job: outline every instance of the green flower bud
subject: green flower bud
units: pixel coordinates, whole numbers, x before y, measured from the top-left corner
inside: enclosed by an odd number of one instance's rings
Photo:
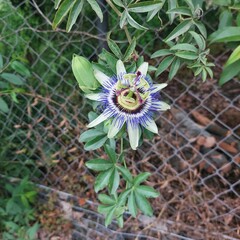
[[[72,63],[72,67],[73,73],[79,85],[79,87],[83,92],[88,93],[89,93],[97,89],[100,85],[93,73],[93,69],[91,63],[85,58],[81,56],[74,54],[73,56]]]

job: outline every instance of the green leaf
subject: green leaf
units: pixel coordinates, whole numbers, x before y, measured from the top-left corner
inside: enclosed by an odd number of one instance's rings
[[[87,1],[91,6],[93,10],[94,12],[95,10],[95,12],[100,19],[101,23],[103,20],[103,14],[101,9],[96,0],[87,0]]]
[[[170,66],[174,59],[174,56],[169,56],[165,58],[164,58],[160,64],[159,65],[156,72],[155,73],[156,78],[158,76],[163,72]]]
[[[120,27],[121,29],[126,25],[127,21],[127,12],[128,11],[124,10],[121,16],[119,24],[120,24]]]
[[[158,13],[161,9],[163,5],[162,3],[161,6],[156,8],[152,11],[148,12],[147,18],[147,22],[151,21]],[[165,3],[165,0],[164,1]]]
[[[177,1],[175,0],[168,0],[168,11],[172,9],[175,9],[177,5]],[[168,15],[170,23],[171,25],[173,22],[175,17],[175,13],[169,13]]]
[[[165,40],[167,42],[172,40],[185,33],[189,30],[192,25],[192,20],[185,20],[180,23],[180,24],[175,27],[173,31],[169,34]]]
[[[202,69],[202,78],[203,82],[205,82],[207,78],[207,71],[204,69]]]
[[[131,189],[127,189],[125,190],[119,195],[118,202],[119,205],[125,205],[125,201],[126,203],[127,198],[129,195],[131,191]]]
[[[155,198],[159,196],[159,192],[158,192],[151,187],[149,186],[141,185],[136,188],[137,193],[144,196],[148,198]]]
[[[179,43],[181,44],[177,44],[170,48],[170,50],[178,50],[187,51],[191,51],[197,53],[198,51],[198,49],[194,46],[192,44],[184,43]]]
[[[4,68],[3,67],[3,58],[1,54],[0,55],[0,69]]]
[[[30,240],[32,240],[36,239],[37,232],[40,226],[37,222],[27,230],[27,234]]]
[[[221,86],[229,81],[234,77],[238,75],[240,72],[240,60],[238,60],[224,68],[219,81],[219,85],[221,85]]]
[[[218,30],[209,36],[210,43],[217,42],[231,42],[240,41],[240,27],[224,27],[226,28],[220,29]]]
[[[107,139],[108,139],[106,135],[106,137],[99,136],[88,142],[84,145],[84,148],[86,151],[95,150],[103,146]]]
[[[115,204],[115,200],[113,199],[109,196],[105,194],[100,194],[99,193],[98,198],[103,204],[110,205],[114,205]]]
[[[97,129],[92,129],[87,131],[86,131],[80,135],[79,142],[87,142],[92,140],[97,137],[107,135],[104,132],[96,130]]]
[[[112,162],[115,163],[116,163],[116,159],[117,157],[115,152],[114,149],[113,149],[108,145],[106,144],[104,147],[105,151],[109,157]]]
[[[205,38],[207,38],[207,33],[206,28],[204,24],[200,22],[194,21],[194,23],[195,25],[203,36]]]
[[[148,172],[143,172],[145,173],[140,173],[140,174],[136,176],[133,182],[135,186],[138,185],[146,180],[151,174]]]
[[[206,43],[205,40],[202,35],[199,34],[193,31],[188,32],[190,33],[195,40],[199,48],[199,49],[203,51],[206,47]]]
[[[111,223],[114,216],[115,208],[114,206],[106,216],[105,223],[106,228],[110,223]]]
[[[124,55],[123,60],[124,61],[126,61],[130,59],[135,49],[136,45],[136,38],[133,38],[131,43],[128,47]]]
[[[207,72],[211,78],[212,80],[213,76],[213,72],[211,68],[207,67],[205,67],[205,68]]]
[[[230,56],[229,59],[228,59],[226,64],[225,65],[226,68],[229,64],[230,65],[240,59],[240,44],[233,52]]]
[[[118,170],[120,171],[122,175],[125,180],[131,183],[133,179],[131,174],[130,171],[126,168],[121,166],[117,166]]]
[[[153,215],[153,211],[151,206],[146,198],[147,197],[143,197],[145,196],[138,194],[136,191],[135,193],[135,197],[138,208],[146,215],[148,216],[152,216]]]
[[[58,9],[59,6],[62,0],[55,0],[54,5],[54,9]]]
[[[78,17],[82,10],[84,2],[84,0],[76,0],[76,2],[75,3],[71,9],[69,14],[66,28],[67,32],[68,32],[73,28],[71,27],[75,24]]]
[[[127,20],[130,25],[134,28],[141,30],[147,30],[147,28],[141,25],[134,20],[130,15],[130,14],[127,13],[129,12],[126,12],[127,16]]]
[[[103,49],[101,54],[99,56],[101,59],[107,62],[107,64],[111,70],[115,73],[116,73],[116,64],[118,60],[114,55],[107,51],[108,50]]]
[[[116,168],[115,168],[110,178],[109,185],[110,193],[112,194],[116,193],[117,190],[119,186],[120,181],[120,177],[118,172]]]
[[[0,97],[0,111],[1,111],[5,113],[9,112],[9,109],[7,104],[4,99]]]
[[[30,77],[31,75],[31,74],[28,68],[20,62],[16,61],[13,61],[11,64],[12,69],[13,69],[17,72],[23,76]]]
[[[194,60],[198,59],[198,55],[196,53],[184,51],[180,51],[182,52],[177,52],[176,51],[175,56],[185,59],[190,60]]]
[[[86,162],[86,166],[90,169],[94,170],[95,171],[105,171],[113,167],[113,163],[104,159],[98,158],[96,159],[90,160]]]
[[[169,74],[169,79],[172,80],[173,78],[177,73],[180,67],[181,62],[179,58],[176,58],[173,62],[170,69]]]
[[[232,12],[226,9],[227,10],[225,10],[220,14],[219,18],[219,22],[218,29],[221,29],[228,26],[231,26],[232,24],[233,17]]]
[[[123,221],[123,217],[121,214],[121,216],[117,218],[118,226],[121,228],[123,228],[124,222]]]
[[[23,79],[19,76],[14,74],[8,73],[2,73],[0,76],[4,79],[8,81],[10,83],[17,85],[22,85],[24,84]]]
[[[110,49],[115,55],[117,58],[122,59],[122,54],[120,49],[116,43],[112,40],[110,38],[110,33],[107,38],[107,42]]]
[[[108,76],[113,76],[115,74],[114,71],[113,71],[106,66],[106,65],[107,64],[103,65],[99,63],[92,63],[93,68],[94,70],[97,69],[102,72]]]
[[[86,93],[90,93],[98,88],[100,84],[99,83],[95,77],[94,75],[92,66],[90,62],[85,58],[81,56],[75,54],[73,55],[72,64],[72,70],[75,77],[78,83],[79,87],[82,91]],[[86,80],[87,78],[87,82]]]
[[[157,8],[161,7],[161,5],[162,1],[143,1],[145,2],[140,2],[132,4],[131,3],[128,7],[128,11],[138,13],[142,13],[151,11]]]
[[[124,7],[124,5],[122,1],[120,0],[113,0],[114,3],[120,7]]]
[[[106,206],[107,205],[101,205],[101,203],[98,207],[98,212],[105,215],[109,213],[112,209],[113,208],[115,207],[112,205],[108,206],[110,205]]]
[[[62,22],[65,16],[66,16],[73,6],[75,4],[76,0],[64,0],[59,7],[56,13],[53,21],[53,25],[52,26],[54,30],[56,29],[58,25]]]
[[[159,57],[173,54],[173,52],[167,49],[162,49],[157,51],[151,55],[151,58],[155,58]]]
[[[236,23],[239,28],[240,26],[240,12],[239,12],[236,19]]]
[[[167,11],[167,14],[177,14],[181,15],[192,16],[192,14],[189,8],[185,7],[177,7],[179,8],[174,8]]]
[[[131,193],[128,198],[128,209],[132,216],[135,217],[136,217],[137,213],[137,207],[135,199],[134,193],[132,190]]]
[[[106,171],[102,172],[97,176],[94,187],[96,193],[98,192],[107,186],[109,183],[110,178],[114,169],[113,168]]]

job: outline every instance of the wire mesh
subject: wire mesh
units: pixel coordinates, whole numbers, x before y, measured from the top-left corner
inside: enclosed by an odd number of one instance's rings
[[[228,50],[222,48],[209,58],[215,63],[214,79],[202,83],[200,79],[194,78],[189,70],[184,68],[162,93],[162,98],[171,104],[172,110],[163,114],[158,117],[159,134],[152,141],[146,140],[136,152],[127,151],[127,164],[132,172],[148,171],[152,174],[148,183],[161,193],[160,198],[153,200],[154,214],[153,218],[139,216],[136,220],[125,214],[126,225],[120,230],[114,222],[108,229],[104,225],[103,217],[96,212],[96,196],[93,190],[93,175],[84,167],[84,162],[93,156],[93,152],[85,152],[82,144],[78,142],[78,135],[86,129],[87,113],[91,108],[79,91],[71,71],[71,57],[73,52],[95,60],[97,54],[106,43],[105,31],[97,19],[88,14],[88,8],[81,16],[75,29],[69,33],[62,29],[52,30],[51,23],[55,12],[52,1],[13,1],[0,1],[0,10],[1,48],[6,61],[17,52],[25,54],[31,66],[32,76],[25,84],[26,91],[18,95],[19,103],[13,103],[6,98],[10,106],[10,113],[0,113],[0,136],[2,140],[1,150],[7,153],[6,160],[11,162],[24,177],[26,164],[31,170],[32,179],[44,189],[57,190],[60,196],[65,195],[77,201],[81,198],[88,199],[82,206],[75,203],[73,209],[83,214],[81,220],[75,221],[72,239],[239,239],[240,226],[240,157],[239,153],[240,111],[239,82],[235,79],[220,88],[217,84],[223,65],[229,54]],[[137,51],[155,66],[161,61],[150,60],[150,52],[160,45],[162,38],[157,26],[146,36],[145,32],[141,33]],[[113,29],[117,23],[114,14],[103,6],[104,15],[109,15],[108,30]],[[168,76],[163,74],[155,81],[164,83]],[[122,47],[126,47],[120,31],[117,35]],[[206,22],[209,29],[215,29]],[[211,9],[205,14],[212,14]],[[97,154],[104,155],[101,150]]]

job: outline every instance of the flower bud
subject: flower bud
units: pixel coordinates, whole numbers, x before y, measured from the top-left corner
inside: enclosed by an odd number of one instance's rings
[[[95,77],[93,73],[93,69],[91,63],[85,58],[81,56],[74,54],[73,56],[72,63],[72,67],[73,73],[79,85],[79,87],[83,92],[88,93],[89,93],[95,90],[100,86],[99,83]]]

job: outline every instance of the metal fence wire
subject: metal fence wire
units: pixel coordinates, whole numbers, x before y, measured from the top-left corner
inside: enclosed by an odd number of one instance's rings
[[[32,179],[45,191],[58,191],[60,201],[72,202],[72,211],[81,213],[81,219],[74,219],[73,239],[240,239],[240,144],[239,140],[240,126],[240,83],[235,79],[220,88],[217,84],[222,67],[230,52],[222,46],[216,46],[210,58],[215,64],[213,80],[209,79],[204,83],[199,79],[195,78],[187,68],[182,69],[162,93],[162,98],[171,104],[172,109],[158,117],[159,134],[152,141],[146,140],[137,151],[127,151],[127,164],[132,172],[136,174],[142,171],[149,171],[151,175],[148,183],[161,193],[160,197],[151,201],[154,211],[154,217],[147,217],[140,215],[135,220],[126,213],[124,229],[119,229],[114,222],[106,229],[103,216],[97,213],[96,208],[97,199],[93,189],[93,174],[85,167],[84,162],[92,157],[94,153],[84,151],[83,145],[77,141],[80,133],[86,130],[87,113],[90,109],[90,105],[80,92],[71,70],[71,56],[75,53],[94,60],[102,47],[106,46],[106,30],[114,29],[117,23],[115,15],[102,4],[105,18],[109,20],[102,26],[96,17],[85,9],[74,29],[67,34],[63,26],[55,31],[52,30],[51,24],[54,14],[53,1],[7,0],[0,2],[0,48],[6,62],[11,56],[22,55],[27,57],[33,75],[25,81],[25,92],[18,94],[19,104],[8,101],[10,108],[9,114],[0,113],[0,125],[1,149],[7,153],[7,161],[23,175],[27,165],[31,171]],[[162,44],[162,36],[159,32],[159,25],[148,32],[138,32],[139,40],[137,51],[155,66],[161,61],[150,60],[150,54]],[[122,48],[126,47],[121,31],[112,34],[120,41]],[[168,76],[163,74],[154,81],[165,82]],[[208,29],[215,29],[209,23],[205,22]],[[205,14],[212,14],[213,10],[209,9]],[[99,149],[98,154],[105,155]]]

